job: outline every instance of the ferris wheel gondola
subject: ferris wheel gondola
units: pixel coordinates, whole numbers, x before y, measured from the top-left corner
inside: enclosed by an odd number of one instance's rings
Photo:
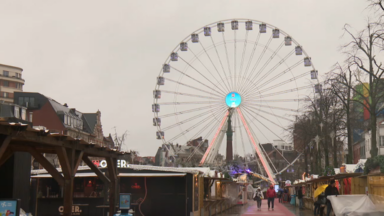
[[[314,67],[311,59],[296,40],[281,29],[266,23],[254,20],[244,19],[235,19],[216,22],[198,29],[181,41],[170,54],[164,63],[157,78],[153,96],[152,110],[154,114],[153,125],[157,128],[156,138],[161,139],[165,147],[171,143],[178,143],[183,144],[200,137],[209,142],[208,146],[200,165],[208,166],[213,164],[217,155],[225,151],[227,159],[233,156],[232,148],[235,154],[245,155],[249,152],[257,157],[260,175],[273,180],[275,175],[289,168],[294,162],[286,160],[287,167],[277,170],[261,144],[271,142],[277,139],[287,143],[291,142],[284,138],[288,127],[294,120],[300,109],[301,105],[307,100],[307,96],[314,91],[322,91],[317,81],[318,72]],[[228,148],[229,136],[231,137],[231,146]],[[227,134],[226,145],[222,144]],[[258,30],[254,30],[253,26],[259,26]]]

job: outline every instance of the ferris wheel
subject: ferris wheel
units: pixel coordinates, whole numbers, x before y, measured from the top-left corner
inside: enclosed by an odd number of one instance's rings
[[[232,19],[219,21],[200,28],[193,32],[181,41],[171,52],[161,67],[153,94],[152,112],[154,113],[153,124],[156,128],[156,138],[160,140],[165,144],[184,144],[201,136],[208,145],[199,165],[208,166],[213,163],[217,155],[223,153],[228,161],[232,160],[233,154],[242,155],[253,154],[261,170],[259,175],[273,181],[275,175],[285,171],[276,169],[261,144],[266,143],[272,143],[277,140],[292,146],[292,142],[287,137],[287,129],[294,121],[303,104],[311,93],[321,87],[318,83],[317,73],[310,58],[299,43],[291,36],[279,28],[263,22],[247,19]],[[287,169],[297,158],[293,161],[287,161]]]

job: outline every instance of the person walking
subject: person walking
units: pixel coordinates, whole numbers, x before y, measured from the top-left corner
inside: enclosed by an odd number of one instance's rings
[[[327,198],[327,197],[333,195],[337,195],[335,196],[339,195],[339,191],[338,190],[335,186],[335,180],[331,180],[330,184],[328,186],[325,190],[325,196],[327,200],[326,199],[327,205],[327,216],[329,216],[332,209],[332,207],[331,203]]]
[[[277,195],[278,197],[279,203],[282,203],[283,194],[283,190],[280,188],[278,191]]]
[[[299,209],[303,209],[303,197],[302,188],[300,185],[298,192],[297,196],[298,194],[299,204]]]
[[[268,199],[268,211],[272,206],[272,210],[274,210],[274,200],[276,196],[276,192],[272,184],[271,184],[269,188],[266,193],[266,195]]]
[[[258,187],[254,195],[253,199],[256,201],[257,201],[257,207],[259,211],[261,208],[262,201],[264,198],[262,191],[261,193],[261,189],[262,188]]]

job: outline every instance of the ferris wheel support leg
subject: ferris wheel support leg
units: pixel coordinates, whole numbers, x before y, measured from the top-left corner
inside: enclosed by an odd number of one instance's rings
[[[260,147],[259,146],[255,141],[244,118],[242,113],[240,109],[238,108],[236,108],[239,115],[245,128],[250,139],[261,161],[263,166],[266,171],[270,181],[274,184],[276,183],[275,180],[275,176],[264,155],[261,151]]]
[[[218,129],[215,134],[210,144],[201,160],[199,166],[203,166],[206,159],[212,148],[212,147],[214,144],[225,122],[225,119],[226,121],[228,114],[229,116],[229,111],[227,111],[224,116],[220,124]]]

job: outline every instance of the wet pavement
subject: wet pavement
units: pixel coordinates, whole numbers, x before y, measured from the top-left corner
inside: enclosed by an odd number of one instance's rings
[[[283,203],[278,203],[278,201],[276,198],[275,203],[274,210],[268,210],[267,200],[263,200],[262,203],[261,210],[257,210],[257,206],[255,201],[250,201],[248,204],[241,206],[234,207],[220,214],[217,215],[219,216],[254,216],[258,215],[263,216],[261,215],[270,216],[313,216],[313,212],[310,210],[299,210],[299,208],[292,205],[286,203],[282,204]]]

